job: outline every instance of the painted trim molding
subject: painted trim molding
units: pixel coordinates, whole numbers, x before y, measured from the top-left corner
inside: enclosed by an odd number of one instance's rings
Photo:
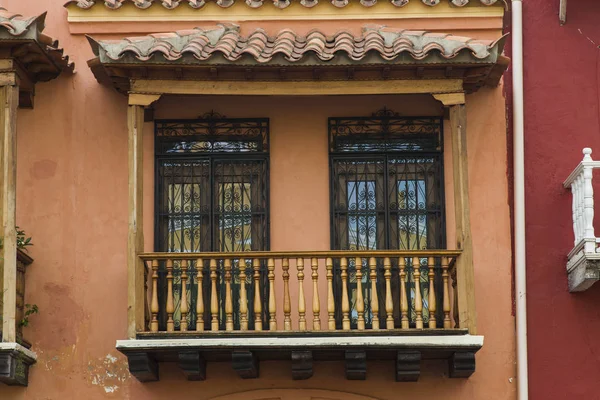
[[[299,2],[295,2],[285,9],[281,9],[271,3],[265,5],[257,9],[252,8],[243,2],[237,2],[225,9],[213,2],[205,4],[202,8],[196,9],[189,7],[179,7],[172,9],[156,6],[145,9],[136,8],[132,3],[127,3],[115,10],[103,6],[101,1],[88,9],[83,9],[74,4],[67,5],[68,23],[111,22],[169,22],[184,21],[197,22],[201,19],[207,21],[282,21],[305,20],[351,20],[410,19],[421,18],[425,19],[454,18],[502,18],[504,14],[504,7],[500,4],[492,6],[470,5],[463,7],[453,6],[449,3],[442,3],[434,7],[430,7],[420,2],[412,2],[401,8],[395,6],[389,2],[381,1],[367,9],[355,1],[342,8],[337,7],[329,2],[321,2],[311,8],[304,7]]]
[[[295,338],[285,337],[246,337],[234,338],[230,337],[224,338],[219,337],[194,339],[152,339],[118,340],[115,347],[119,350],[154,350],[176,348],[244,348],[242,349],[272,347],[282,349],[300,348],[315,349],[326,347],[376,347],[380,348],[393,347],[441,349],[482,348],[485,336],[475,335],[449,335],[447,336],[372,336],[350,337],[346,336],[328,337],[299,337]]]

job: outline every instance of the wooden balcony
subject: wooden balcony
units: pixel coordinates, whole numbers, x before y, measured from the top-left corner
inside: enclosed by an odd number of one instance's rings
[[[9,385],[14,385],[27,386],[28,382],[28,375],[29,367],[36,362],[36,355],[30,351],[31,344],[23,338],[23,330],[25,315],[25,296],[26,270],[29,265],[33,263],[33,259],[20,249],[17,249],[16,266],[16,284],[10,285],[4,285],[3,274],[0,274],[0,287],[6,287],[6,293],[14,296],[16,307],[14,307],[12,313],[4,310],[4,302],[0,303],[0,381]],[[4,334],[3,327],[6,318],[6,324],[13,322],[16,335],[14,339]],[[13,317],[4,318],[5,315],[12,315]]]
[[[473,311],[459,309],[465,294],[473,288],[461,286],[460,272],[455,267],[461,251],[431,250],[427,251],[344,251],[209,253],[147,253],[140,256],[145,266],[145,278],[138,287],[130,288],[130,295],[142,294],[143,298],[135,319],[140,322],[135,339],[118,341],[117,348],[128,357],[131,373],[142,381],[158,380],[158,361],[177,361],[189,380],[204,380],[206,362],[229,361],[242,378],[258,378],[260,360],[292,360],[292,379],[306,379],[312,376],[312,361],[337,360],[345,362],[347,379],[365,379],[367,360],[390,360],[390,366],[395,365],[395,376],[398,381],[413,381],[419,379],[421,359],[438,359],[448,361],[450,377],[469,377],[474,371],[474,354],[482,346],[483,337],[471,335],[460,323],[459,315]]]

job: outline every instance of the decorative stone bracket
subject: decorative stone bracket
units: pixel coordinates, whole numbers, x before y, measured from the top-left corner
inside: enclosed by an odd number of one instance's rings
[[[29,367],[36,362],[37,356],[31,351],[16,343],[0,343],[0,382],[13,386],[27,386],[28,384]]]

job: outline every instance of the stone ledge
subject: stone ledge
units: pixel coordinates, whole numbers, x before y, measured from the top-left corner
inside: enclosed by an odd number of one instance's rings
[[[568,260],[567,267],[569,292],[579,292],[587,290],[596,282],[600,279],[600,253],[585,253],[581,252]]]
[[[468,378],[475,370],[475,354],[483,345],[484,336],[457,335],[386,336],[382,335],[353,335],[349,332],[326,336],[286,335],[279,336],[275,333],[255,337],[228,332],[221,332],[194,338],[177,337],[178,333],[171,333],[170,337],[117,341],[117,349],[128,357],[130,372],[141,382],[159,381],[159,362],[178,362],[188,380],[206,380],[206,362],[230,361],[234,370],[244,379],[258,379],[260,362],[270,360],[291,360],[290,378],[295,379],[309,379],[313,374],[312,367],[313,361],[338,361],[346,363],[346,379],[367,379],[367,364],[371,361],[390,361],[390,376],[394,375],[397,381],[416,381],[420,377],[421,359],[443,360],[448,363],[450,378]]]
[[[13,386],[27,386],[28,384],[29,367],[35,363],[37,359],[37,355],[24,347],[16,343],[0,343],[0,382]]]

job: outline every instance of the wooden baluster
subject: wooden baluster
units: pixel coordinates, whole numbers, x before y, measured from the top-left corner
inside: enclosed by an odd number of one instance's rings
[[[444,321],[443,323],[444,329],[451,329],[450,308],[450,299],[449,295],[450,291],[449,279],[448,268],[448,257],[442,257],[442,269],[443,291],[443,303]]]
[[[328,330],[336,330],[335,317],[335,302],[333,288],[333,262],[332,258],[327,258],[326,261],[327,278],[328,286],[328,295],[327,299],[328,305]]]
[[[260,288],[260,259],[254,259],[253,262],[254,276],[253,274],[254,282],[254,304],[255,324],[254,331],[263,331],[262,320],[262,304]]]
[[[167,299],[166,303],[167,319],[167,331],[170,332],[174,331],[174,324],[173,315],[174,311],[173,290],[173,261],[169,259],[166,261],[167,275]]]
[[[350,330],[351,326],[349,316],[350,307],[349,303],[348,292],[348,272],[347,274],[348,267],[347,260],[345,257],[340,260],[341,271],[342,289],[342,326],[342,330]]]
[[[240,331],[248,331],[248,299],[246,285],[247,276],[246,271],[247,266],[245,260],[241,259],[237,261],[238,263],[240,271],[239,275],[240,283]]]
[[[369,269],[371,284],[371,300],[372,322],[372,329],[377,330],[380,328],[379,323],[379,305],[377,289],[377,280],[376,259],[372,256],[369,261]]]
[[[321,330],[320,317],[320,301],[318,289],[318,258],[311,258],[311,266],[312,272],[311,276],[313,281],[313,330],[317,331]]]
[[[393,301],[391,287],[391,260],[387,256],[384,260],[384,276],[386,288],[385,300],[386,322],[386,329],[394,329],[393,308]]]
[[[225,281],[225,304],[226,326],[226,331],[233,331],[234,327],[233,318],[233,306],[231,285],[232,275],[232,268],[230,259],[224,259]]]
[[[453,290],[453,303],[452,310],[454,325],[455,328],[461,328],[459,316],[459,304],[458,300],[457,279],[457,267],[455,262],[452,269],[450,271],[450,277]]]
[[[188,331],[188,322],[187,320],[189,308],[188,306],[187,291],[187,287],[188,273],[187,275],[188,267],[188,260],[181,260],[181,295],[180,310],[181,314],[180,331]]]
[[[282,273],[284,284],[284,303],[283,307],[284,313],[284,330],[289,332],[292,328],[291,319],[291,303],[289,285],[289,261],[286,257],[282,261]]]
[[[429,279],[429,299],[428,303],[429,309],[429,328],[436,329],[436,307],[435,284],[435,269],[434,271],[435,265],[435,260],[433,257],[429,257],[428,262],[429,271],[428,275]]]
[[[150,328],[151,332],[156,332],[159,330],[158,317],[159,310],[158,293],[158,274],[159,264],[158,260],[152,260],[152,285],[151,308],[151,321]]]
[[[204,331],[204,307],[203,284],[203,260],[199,258],[196,262],[197,289],[196,314],[196,331]]]
[[[357,320],[357,326],[358,330],[365,330],[364,307],[364,299],[362,289],[362,275],[363,277],[362,268],[362,260],[359,256],[355,258],[356,277],[357,287],[356,306],[356,310],[358,315]]]
[[[305,314],[306,308],[304,291],[303,287],[304,273],[304,260],[301,258],[297,258],[297,274],[299,289],[298,302],[299,324],[299,331],[306,331],[307,329]]]
[[[270,258],[268,260],[268,269],[269,291],[269,316],[270,314],[269,323],[269,330],[273,331],[277,331],[276,306],[275,281],[275,274],[274,272],[275,268],[275,264],[274,259]]]
[[[399,262],[400,292],[400,298],[401,320],[401,329],[409,329],[408,307],[408,303],[407,292],[406,288],[408,281],[408,276],[406,272],[406,261],[404,257],[400,257]]]
[[[219,331],[219,322],[218,318],[219,308],[217,293],[217,261],[214,259],[210,259],[210,267],[211,289],[211,331]]]
[[[419,257],[413,257],[413,276],[415,287],[415,303],[416,325],[416,329],[423,329],[423,324],[422,311],[423,307],[421,291],[420,278],[421,274],[420,267],[420,262]]]

